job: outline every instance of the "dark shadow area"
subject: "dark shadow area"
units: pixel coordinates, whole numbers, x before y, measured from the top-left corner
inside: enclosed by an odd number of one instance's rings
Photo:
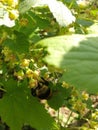
[[[4,122],[3,123],[0,116],[0,130],[10,130],[9,126]]]

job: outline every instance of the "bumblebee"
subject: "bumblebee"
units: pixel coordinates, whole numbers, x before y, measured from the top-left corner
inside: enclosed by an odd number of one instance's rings
[[[33,88],[31,88],[31,94],[34,96],[39,98],[40,99],[49,99],[49,97],[51,97],[52,92],[50,88],[49,87],[49,82],[44,79],[45,78],[41,78],[41,79],[38,83],[37,87]]]

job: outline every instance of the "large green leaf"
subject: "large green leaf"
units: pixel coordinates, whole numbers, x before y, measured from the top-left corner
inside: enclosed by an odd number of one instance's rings
[[[45,47],[49,54],[44,58],[44,61],[48,63],[50,65],[52,65],[58,68],[60,68],[64,70],[64,73],[62,77],[62,80],[64,80],[69,83],[79,88],[79,89],[86,90],[92,93],[94,93],[98,92],[98,35],[75,35],[76,34],[72,35],[62,36],[57,37],[49,38],[41,41],[37,43],[36,47]]]
[[[51,130],[51,129],[53,125],[53,120],[50,116],[46,111],[44,108],[44,106],[40,104],[40,103],[36,98],[32,97],[29,91],[31,90],[28,87],[27,89],[26,81],[21,84],[17,84],[17,82],[16,81],[11,79],[11,80],[6,81],[4,84],[5,88],[7,92],[5,94],[1,100],[0,98],[0,115],[3,121],[6,122],[9,127],[10,125],[10,129],[13,130],[21,130],[21,129],[24,124],[28,124],[35,128],[39,130]]]
[[[94,23],[93,25],[87,28],[88,33],[91,34],[98,34],[98,29],[97,31],[98,25],[98,23]]]

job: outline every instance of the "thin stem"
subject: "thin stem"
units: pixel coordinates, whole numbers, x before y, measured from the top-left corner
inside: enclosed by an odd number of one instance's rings
[[[0,87],[0,90],[6,92],[6,90],[5,89]]]
[[[70,117],[71,117],[73,112],[71,111],[69,115],[65,124],[65,128],[67,126],[70,119]]]

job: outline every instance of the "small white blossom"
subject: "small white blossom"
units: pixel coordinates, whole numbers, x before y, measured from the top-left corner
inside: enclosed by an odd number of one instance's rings
[[[6,27],[11,27],[15,26],[15,21],[10,19],[9,17],[9,13],[6,11],[2,9],[4,8],[0,8],[0,26],[3,25],[8,26]]]
[[[54,0],[50,0],[48,1],[48,5],[50,9],[50,10],[52,13],[54,17],[61,27],[62,26],[67,26],[73,22],[75,22],[75,18],[72,14],[71,12],[62,2]]]

